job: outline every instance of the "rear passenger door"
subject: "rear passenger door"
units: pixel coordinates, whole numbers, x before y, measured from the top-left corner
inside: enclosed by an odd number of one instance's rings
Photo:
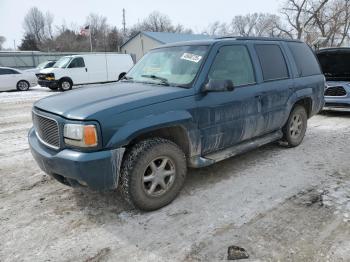
[[[256,95],[259,87],[256,83],[254,69],[249,51],[245,45],[241,44],[233,44],[231,45],[224,45],[218,48],[216,56],[209,70],[207,78],[207,82],[212,79],[215,80],[231,80],[236,88],[232,91],[220,92],[210,92],[203,94],[197,102],[198,112],[198,121],[201,134],[202,153],[203,155],[225,148],[229,147],[256,136],[257,129],[258,105]]]
[[[260,131],[260,135],[274,131],[281,128],[284,122],[287,104],[289,98],[292,92],[293,86],[293,80],[290,76],[291,74],[286,57],[281,46],[277,43],[257,43],[253,45],[261,67],[261,81],[260,89],[258,94],[259,100],[260,113],[258,119],[258,128]]]
[[[7,68],[2,68],[4,69],[0,69],[0,91],[6,91],[12,89],[16,89],[17,82],[21,79],[19,79],[20,73],[14,70]]]

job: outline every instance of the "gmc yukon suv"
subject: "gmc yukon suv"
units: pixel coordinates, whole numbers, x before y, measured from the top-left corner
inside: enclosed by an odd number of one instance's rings
[[[147,54],[117,83],[96,87],[90,87],[42,99],[34,104],[32,112],[34,126],[29,132],[29,141],[32,153],[41,169],[62,183],[72,186],[87,186],[95,190],[112,190],[118,187],[127,201],[137,208],[144,210],[155,210],[171,202],[183,187],[188,167],[200,168],[274,141],[282,141],[289,147],[299,146],[306,132],[308,118],[319,112],[324,104],[325,79],[312,50],[305,44],[298,41],[264,38],[244,38],[240,37],[178,43],[154,49]]]

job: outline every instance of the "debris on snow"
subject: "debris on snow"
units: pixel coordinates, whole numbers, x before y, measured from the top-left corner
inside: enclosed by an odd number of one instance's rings
[[[245,249],[241,247],[233,245],[228,247],[228,255],[227,259],[230,260],[246,259],[249,258],[249,255]]]

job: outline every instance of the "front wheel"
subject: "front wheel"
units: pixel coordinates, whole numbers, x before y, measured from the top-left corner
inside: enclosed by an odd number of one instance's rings
[[[61,91],[67,91],[72,89],[73,84],[70,80],[66,79],[62,79],[64,80],[60,80],[59,83],[59,87]]]
[[[168,204],[175,199],[183,186],[187,171],[186,158],[182,150],[175,144],[168,140],[160,138],[154,138],[142,141],[135,145],[127,154],[122,165],[121,174],[121,185],[120,190],[125,199],[131,204],[137,208],[149,211],[158,209]]]
[[[307,127],[307,114],[305,108],[302,106],[299,105],[295,106],[290,115],[286,124],[283,129],[283,141],[285,141],[289,147],[295,147],[299,145],[302,141],[305,135]]]
[[[17,84],[17,86],[16,86],[18,91],[25,91],[29,90],[30,85],[29,84],[28,82],[24,80],[20,80]]]

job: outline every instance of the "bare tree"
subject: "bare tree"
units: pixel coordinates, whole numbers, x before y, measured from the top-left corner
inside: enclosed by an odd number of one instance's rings
[[[25,34],[29,35],[33,35],[36,41],[40,44],[45,38],[45,17],[43,13],[36,7],[32,7],[27,14],[24,19],[24,21],[23,25],[25,30]]]
[[[3,46],[4,42],[6,42],[6,38],[4,36],[0,36],[0,49],[1,51],[3,49],[2,44]]]
[[[91,37],[92,38],[93,50],[98,51],[102,51],[106,50],[107,46],[107,34],[110,30],[108,25],[107,22],[107,18],[103,16],[101,16],[97,14],[91,13],[86,19],[86,24],[89,25]]]
[[[337,0],[331,1],[321,9],[315,13],[313,24],[314,27],[309,30],[317,35],[316,38],[322,37],[321,41],[318,41],[319,46],[338,46],[342,45],[344,41],[348,36],[349,32],[350,20],[350,6],[349,1]]]
[[[281,12],[284,17],[289,25],[294,30],[293,35],[295,35],[295,38],[300,39],[302,38],[305,31],[307,31],[309,26],[312,25],[314,18],[327,3],[330,0],[286,0],[282,9]]]
[[[54,17],[50,12],[46,12],[45,17],[45,37],[51,39],[53,39],[54,36],[53,31],[53,25]]]
[[[255,13],[251,14],[241,15],[234,16],[230,24],[222,23],[217,21],[209,25],[203,32],[209,35],[218,36],[232,35],[233,36],[255,36],[260,37],[264,36],[277,37],[289,37],[287,33],[288,31],[282,27],[281,21],[279,16],[273,14],[263,13]],[[285,30],[286,32],[282,31]]]
[[[129,36],[133,35],[138,32],[141,31],[162,32],[184,33],[191,33],[192,31],[193,30],[187,29],[185,29],[183,25],[177,24],[179,25],[174,25],[171,20],[168,16],[160,13],[161,12],[154,11],[139,23],[133,26],[129,31]]]

